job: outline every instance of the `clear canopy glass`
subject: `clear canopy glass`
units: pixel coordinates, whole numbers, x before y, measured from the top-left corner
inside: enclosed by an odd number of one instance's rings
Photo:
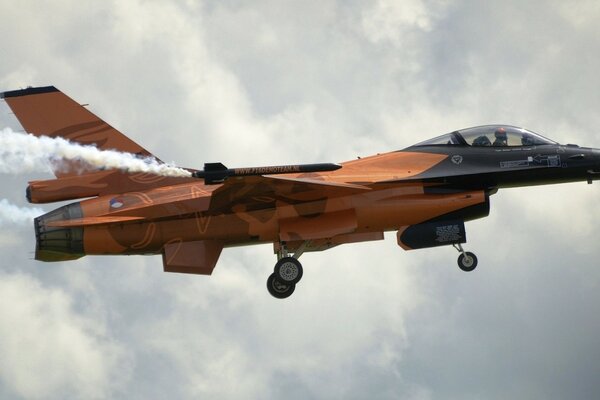
[[[557,143],[531,131],[518,127],[503,125],[487,125],[477,127],[464,129],[447,134],[417,144],[414,146],[445,145],[467,145],[477,147],[481,147],[490,146],[494,147],[517,146],[531,146],[538,145],[557,144]]]

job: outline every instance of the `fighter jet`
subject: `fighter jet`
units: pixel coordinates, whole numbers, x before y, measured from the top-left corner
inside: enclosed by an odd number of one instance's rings
[[[177,178],[107,169],[72,168],[55,170],[56,179],[30,182],[25,194],[32,204],[82,199],[35,218],[36,259],[42,261],[67,261],[90,255],[162,255],[164,271],[211,275],[223,248],[272,242],[277,261],[267,280],[267,289],[275,298],[286,298],[293,293],[304,272],[299,257],[305,252],[321,251],[343,244],[383,239],[385,231],[396,231],[398,246],[408,250],[450,245],[459,251],[458,266],[464,271],[473,271],[478,264],[477,256],[462,247],[466,243],[465,222],[489,216],[490,196],[502,188],[580,181],[592,182],[600,176],[600,150],[569,144],[563,145],[526,129],[508,125],[488,125],[454,131],[404,149],[339,163],[240,168],[229,168],[218,162],[205,163],[203,170],[188,169],[191,177]],[[146,158],[153,155],[55,88],[50,86],[11,91],[0,94],[28,133],[38,136],[61,137],[77,143],[132,153]]]

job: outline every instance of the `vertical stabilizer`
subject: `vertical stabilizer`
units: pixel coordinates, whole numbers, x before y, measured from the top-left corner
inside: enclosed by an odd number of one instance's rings
[[[4,99],[27,133],[37,136],[60,137],[82,145],[93,145],[102,150],[114,150],[136,154],[142,157],[153,157],[149,152],[79,104],[53,86],[30,88],[0,93],[0,98]],[[54,170],[56,177],[62,177],[76,174],[77,168],[66,170]]]

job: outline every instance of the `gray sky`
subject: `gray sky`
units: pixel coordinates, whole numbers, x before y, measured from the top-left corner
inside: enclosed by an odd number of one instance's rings
[[[33,261],[34,238],[32,226],[2,222],[0,237],[0,398],[151,398],[364,399],[588,399],[600,396],[600,341],[599,186],[579,184],[505,190],[493,196],[490,217],[467,223],[468,249],[478,254],[480,265],[474,273],[462,273],[456,265],[457,252],[450,247],[406,252],[397,246],[392,232],[381,242],[345,246],[304,256],[305,276],[290,299],[279,302],[268,295],[264,283],[275,261],[270,245],[225,250],[212,277],[164,274],[160,257],[87,257],[74,262],[47,264]],[[531,129],[560,142],[600,147],[600,78],[599,3],[595,1],[375,1],[371,2],[187,1],[1,2],[0,90],[53,84],[164,160],[193,168],[216,160],[232,166],[341,161],[400,148],[452,130],[488,123],[509,123]],[[51,178],[44,174],[0,175],[1,198],[23,207],[26,180]],[[0,108],[0,128],[13,125],[5,108]]]

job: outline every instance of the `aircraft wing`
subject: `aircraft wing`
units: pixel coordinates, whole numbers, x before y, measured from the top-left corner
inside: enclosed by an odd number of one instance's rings
[[[214,214],[233,212],[253,211],[268,208],[272,208],[279,203],[297,205],[307,202],[311,202],[371,191],[369,187],[360,185],[328,181],[314,177],[265,176],[233,177],[226,180],[224,184],[213,192],[207,213]]]
[[[108,196],[107,203],[111,200],[111,206],[102,214],[94,217],[65,221],[54,221],[51,226],[80,226],[109,224],[115,222],[124,223],[145,220],[155,220],[172,217],[180,217],[193,214],[214,215],[259,210],[270,208],[274,209],[276,205],[293,205],[298,208],[307,207],[301,203],[311,202],[310,207],[322,207],[323,203],[318,201],[369,191],[370,187],[312,179],[262,176],[252,176],[240,178],[230,178],[223,184],[206,186],[196,182],[181,184],[170,187],[159,187],[146,192],[129,192],[118,195]],[[119,206],[114,208],[113,203]]]

